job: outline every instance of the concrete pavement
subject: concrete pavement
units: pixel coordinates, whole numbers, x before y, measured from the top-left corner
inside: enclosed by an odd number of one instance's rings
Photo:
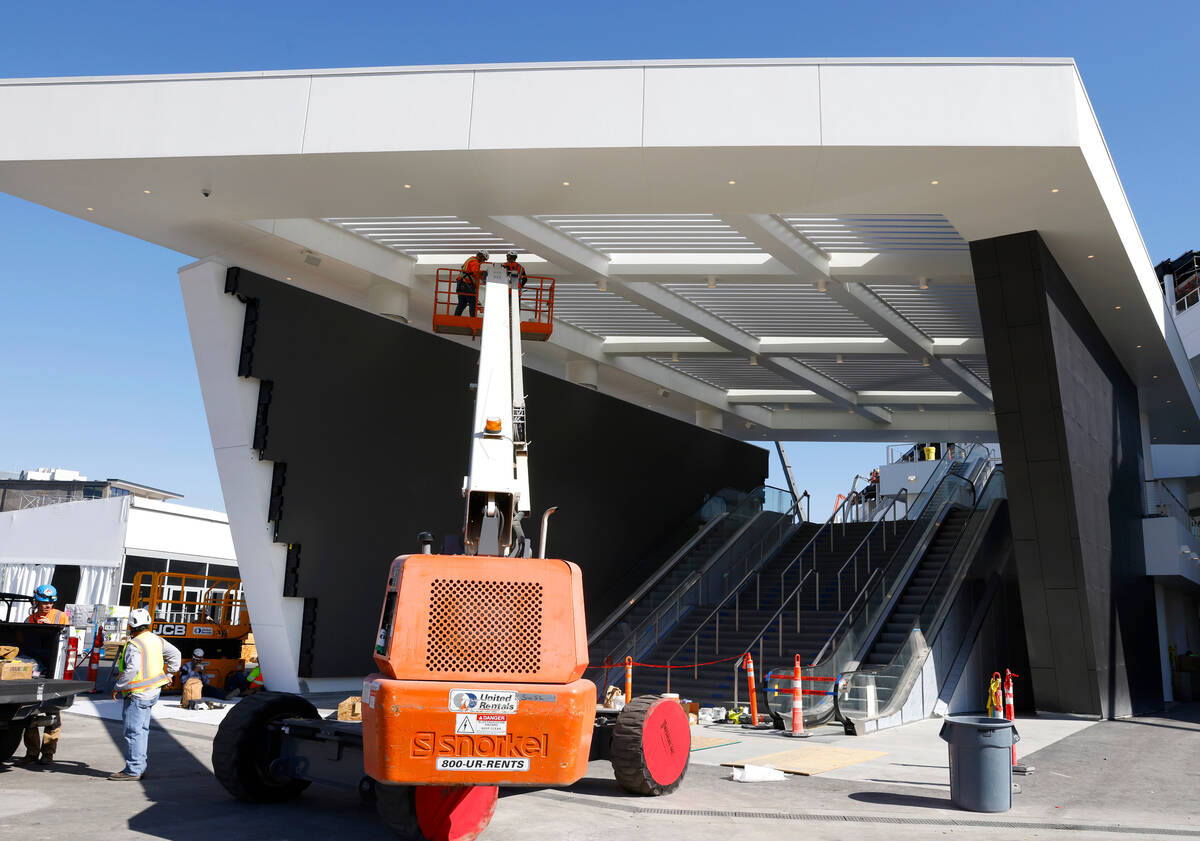
[[[675,795],[656,799],[634,798],[618,789],[607,762],[592,763],[587,777],[569,790],[506,790],[484,839],[571,839],[575,841],[622,841],[629,838],[676,838],[719,841],[780,836],[814,839],[924,839],[946,835],[967,839],[1084,838],[1200,838],[1196,801],[1200,787],[1200,705],[1190,705],[1165,716],[1096,723],[1036,718],[1018,721],[1026,757],[1038,770],[1020,779],[1013,811],[995,816],[961,812],[949,804],[945,746],[935,737],[940,722],[928,721],[866,737],[844,737],[831,727],[814,737],[817,742],[886,752],[884,757],[813,777],[790,776],[782,782],[754,784],[731,783],[719,762],[797,747],[796,741],[732,728],[704,728],[703,735],[727,735],[739,744],[694,752],[687,778]],[[289,805],[251,806],[232,801],[211,775],[210,756],[214,724],[162,715],[152,728],[149,775],[139,783],[111,783],[103,777],[121,766],[119,723],[94,715],[66,714],[60,762],[47,769],[0,766],[0,840],[50,835],[93,841],[138,838],[198,841],[249,838],[262,841],[334,836],[366,841],[392,837],[354,792],[314,787]]]

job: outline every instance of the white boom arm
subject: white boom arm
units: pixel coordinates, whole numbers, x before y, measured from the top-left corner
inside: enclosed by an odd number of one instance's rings
[[[489,265],[480,290],[484,304],[479,367],[469,472],[464,480],[463,495],[467,499],[464,535],[465,551],[469,554],[515,554],[525,550],[519,520],[530,513],[530,504],[520,323],[519,278],[499,265]],[[490,535],[483,537],[485,520],[494,519],[498,528],[493,547]]]

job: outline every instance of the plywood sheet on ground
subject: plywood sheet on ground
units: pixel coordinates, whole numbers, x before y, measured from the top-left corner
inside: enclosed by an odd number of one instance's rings
[[[722,765],[733,767],[742,767],[748,764],[770,766],[787,773],[802,775],[813,775],[886,756],[885,752],[846,748],[824,745],[807,745],[801,748],[773,753],[750,758],[722,763]]]
[[[700,736],[693,735],[691,741],[691,750],[694,751],[709,748],[714,748],[734,744],[738,744],[739,740],[718,737]]]

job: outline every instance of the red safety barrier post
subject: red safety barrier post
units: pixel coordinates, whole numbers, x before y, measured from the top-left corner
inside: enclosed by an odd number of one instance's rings
[[[1003,684],[1004,717],[1010,721],[1015,722],[1015,710],[1013,686],[1013,678],[1020,677],[1006,668]],[[1034,770],[1032,766],[1018,764],[1015,743],[1011,746],[1011,762],[1014,773],[1028,774]]]
[[[633,661],[631,656],[627,656],[625,663],[625,703],[628,704],[632,698],[632,687]]]
[[[70,680],[74,678],[74,673],[77,662],[78,650],[78,638],[73,635],[68,638],[68,648],[66,660],[66,667],[64,671],[64,679]]]
[[[86,679],[94,683],[97,679],[98,675],[98,668],[100,657],[100,653],[104,646],[103,633],[103,624],[97,623],[96,633],[93,642],[86,675]],[[91,692],[94,693],[98,691],[94,686]]]

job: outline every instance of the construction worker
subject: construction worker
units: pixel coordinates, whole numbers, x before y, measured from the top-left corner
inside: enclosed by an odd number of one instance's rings
[[[56,713],[52,721],[45,724],[39,739],[39,727],[31,722],[24,731],[24,745],[27,753],[16,763],[23,765],[34,763],[45,765],[51,764],[57,748],[61,731],[61,717]],[[34,624],[69,625],[69,615],[53,607],[59,597],[54,585],[46,584],[36,588],[34,594],[34,606],[26,621]]]
[[[456,291],[458,299],[454,316],[460,316],[465,308],[468,312],[470,318],[476,317],[476,307],[480,285],[483,281],[484,275],[482,264],[488,260],[490,255],[486,250],[480,250],[463,264],[456,286]]]
[[[518,274],[519,280],[519,287],[523,289],[526,285],[527,281],[527,275],[522,265],[517,260],[517,252],[513,251],[509,251],[506,255],[506,262],[501,265],[509,272]]]
[[[119,675],[112,694],[114,700],[122,698],[124,702],[122,715],[126,762],[122,770],[110,775],[107,779],[121,781],[141,779],[146,769],[149,727],[152,708],[158,699],[162,686],[168,684],[181,665],[181,655],[177,648],[151,631],[152,618],[144,607],[130,611],[128,622],[130,638],[121,651],[116,665]]]

